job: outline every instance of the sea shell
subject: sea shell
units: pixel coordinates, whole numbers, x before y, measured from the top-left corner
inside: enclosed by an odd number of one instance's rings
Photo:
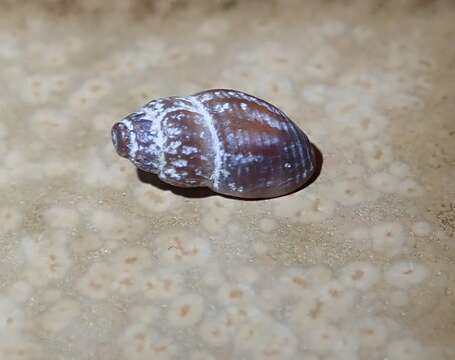
[[[112,129],[112,140],[118,154],[134,163],[139,169],[156,174],[164,182],[181,187],[208,187],[217,193],[240,198],[269,198],[287,194],[301,187],[311,178],[315,170],[315,157],[313,148],[305,134],[279,109],[265,101],[240,91],[219,89],[205,91],[186,97],[171,97],[154,100],[115,124]]]

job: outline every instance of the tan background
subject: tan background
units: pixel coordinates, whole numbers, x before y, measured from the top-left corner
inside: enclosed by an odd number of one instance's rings
[[[0,151],[1,155],[0,186],[0,359],[385,359],[455,359],[455,165],[455,3],[451,1],[113,1],[82,1],[2,2],[0,6]],[[325,156],[321,175],[311,186],[296,194],[268,201],[243,202],[197,192],[174,192],[141,182],[133,166],[115,154],[110,139],[110,125],[154,97],[184,95],[214,87],[236,88],[257,95],[280,107],[303,128]]]

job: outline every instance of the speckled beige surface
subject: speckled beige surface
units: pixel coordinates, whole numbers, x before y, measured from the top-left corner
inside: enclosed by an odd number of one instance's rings
[[[455,26],[455,4],[451,1],[282,1],[146,2],[86,1],[1,2],[0,7],[0,152],[2,156],[0,186],[0,359],[6,359],[132,359],[303,359],[434,360],[455,358]],[[109,129],[114,122],[156,96],[183,95],[215,87],[236,88],[267,99],[287,112],[308,134],[324,155],[322,171],[315,183],[296,194],[268,201],[244,202],[198,192],[176,192],[141,181],[134,167],[113,152]]]

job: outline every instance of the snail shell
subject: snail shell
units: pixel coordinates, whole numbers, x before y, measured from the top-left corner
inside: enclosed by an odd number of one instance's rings
[[[279,109],[263,100],[239,91],[218,89],[209,90],[185,97],[174,97],[162,98],[152,101],[114,125],[112,129],[112,140],[118,154],[134,163],[139,169],[156,174],[164,182],[181,187],[208,187],[218,193],[241,198],[271,198],[289,193],[299,188],[309,180],[315,170],[315,158],[312,147],[306,135]]]

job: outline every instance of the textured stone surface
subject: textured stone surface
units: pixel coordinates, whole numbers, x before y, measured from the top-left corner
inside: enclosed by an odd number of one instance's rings
[[[0,359],[8,359],[292,359],[455,359],[455,170],[455,47],[455,7],[451,1],[350,1],[340,2],[284,1],[259,2],[115,1],[83,1],[1,2],[0,7],[0,77],[2,88],[0,99],[0,199]],[[139,173],[113,150],[109,134],[112,124],[150,99],[220,87],[241,89],[278,105],[306,131],[325,158],[319,179],[303,191],[282,198],[256,202],[231,200],[200,191],[175,190]]]

